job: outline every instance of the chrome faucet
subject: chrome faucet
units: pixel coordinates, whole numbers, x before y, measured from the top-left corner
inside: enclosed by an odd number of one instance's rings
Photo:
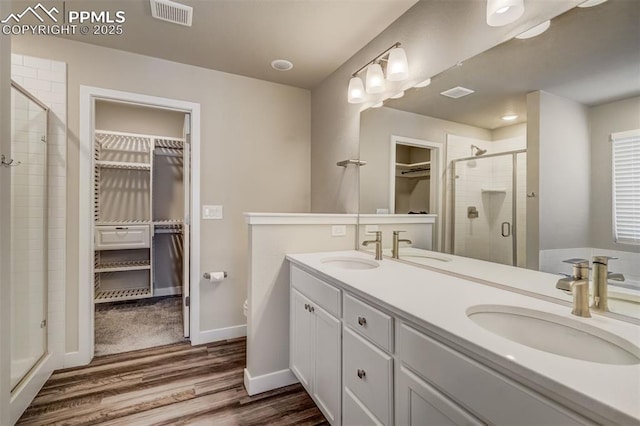
[[[372,243],[376,243],[375,260],[381,260],[383,259],[382,254],[382,231],[374,231],[376,237],[375,240],[367,240],[362,242],[362,246],[367,246]]]
[[[593,309],[603,312],[609,311],[608,304],[608,280],[624,281],[625,277],[621,274],[608,272],[608,260],[618,259],[616,257],[602,256],[593,256],[593,281],[594,285],[593,290]]]
[[[573,308],[571,314],[586,318],[591,317],[589,310],[589,261],[585,259],[569,259],[562,262],[573,264],[573,275],[558,280],[556,287],[561,290],[573,293]]]
[[[393,231],[393,237],[392,254],[392,258],[397,259],[399,259],[399,244],[402,243],[412,244],[412,241],[408,239],[400,239],[399,236],[401,232],[407,232],[405,231]]]

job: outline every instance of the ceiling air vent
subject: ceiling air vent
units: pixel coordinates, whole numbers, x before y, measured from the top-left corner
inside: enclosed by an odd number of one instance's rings
[[[169,0],[150,0],[152,16],[157,19],[185,26],[192,26],[193,8],[190,6],[185,5]]]
[[[469,89],[459,86],[447,90],[440,93],[441,95],[455,99],[457,99],[471,94],[474,93],[474,90]]]

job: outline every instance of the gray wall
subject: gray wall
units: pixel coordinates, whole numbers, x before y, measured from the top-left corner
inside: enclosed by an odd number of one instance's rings
[[[532,191],[536,192],[536,198],[528,198],[527,211],[527,249],[528,257],[537,257],[539,250],[580,247],[587,247],[589,243],[589,222],[590,174],[591,170],[588,108],[582,104],[541,91],[528,95],[527,101],[528,117],[527,135],[528,161],[527,174],[528,192]],[[532,260],[527,262],[528,267],[537,267],[537,261]]]
[[[153,135],[157,135],[180,138],[183,137],[184,120],[185,114],[180,112],[113,102],[100,101],[96,102],[95,117],[95,129],[104,130],[138,133]]]
[[[590,108],[589,112],[591,145],[591,189],[590,210],[591,214],[590,223],[590,238],[589,247],[636,252],[640,252],[640,246],[615,243],[613,239],[612,204],[612,144],[610,140],[611,133],[636,129],[640,129],[640,97],[632,98]]]
[[[454,1],[424,0],[419,2],[368,44],[312,91],[311,156],[311,207],[314,212],[356,213],[358,206],[358,198],[354,188],[357,183],[356,167],[338,168],[334,162],[356,157],[358,153],[360,105],[347,104],[346,95],[348,82],[352,73],[397,41],[401,42],[407,53],[410,71],[410,83],[416,83],[445,70],[459,62],[482,52],[543,21],[551,18],[578,4],[583,0],[563,0],[527,2],[526,12],[516,23],[503,27],[491,28],[485,23],[486,1]]]
[[[376,208],[385,208],[389,207],[390,139],[391,135],[420,139],[445,145],[447,133],[487,140],[491,140],[491,132],[484,129],[403,111],[383,107],[368,110],[360,114],[360,141],[359,146],[360,158],[367,161],[367,165],[360,170],[360,213],[376,213]]]
[[[230,277],[219,285],[201,284],[201,331],[246,324],[241,308],[246,297],[247,272],[248,230],[241,214],[245,211],[308,212],[310,207],[309,168],[310,140],[310,91],[273,83],[53,37],[39,36],[21,36],[14,39],[14,49],[17,53],[62,61],[68,63],[68,116],[67,225],[66,347],[68,352],[77,350],[78,324],[78,227],[78,171],[79,85],[86,85],[196,102],[201,104],[201,203],[206,204],[220,204],[224,206],[224,219],[201,222],[201,271],[192,271],[197,276],[208,270],[227,270]]]

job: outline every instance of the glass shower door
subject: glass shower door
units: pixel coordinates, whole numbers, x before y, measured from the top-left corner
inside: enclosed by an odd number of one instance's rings
[[[18,86],[14,85],[11,90],[11,154],[4,159],[5,166],[11,169],[11,240],[10,244],[11,262],[11,357],[10,382],[12,392],[47,353],[47,271],[48,267],[47,256],[47,146],[46,142],[48,109]]]
[[[514,218],[515,202],[513,194],[514,188],[514,154],[492,155],[455,161],[454,166],[453,253],[462,256],[510,265],[516,265],[514,240],[515,226]]]

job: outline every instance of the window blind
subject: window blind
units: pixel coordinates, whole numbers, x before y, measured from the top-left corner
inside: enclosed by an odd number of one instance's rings
[[[616,242],[620,243],[640,245],[640,129],[630,131],[611,134],[613,149],[613,214],[614,238]]]

